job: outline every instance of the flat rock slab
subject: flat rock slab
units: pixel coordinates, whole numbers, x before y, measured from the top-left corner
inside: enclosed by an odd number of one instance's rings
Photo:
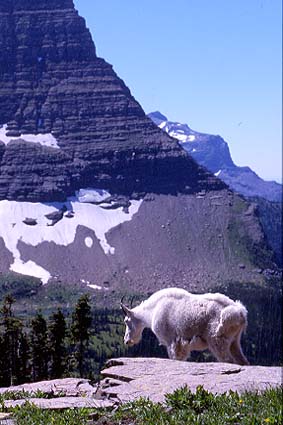
[[[13,408],[18,406],[22,406],[28,402],[32,404],[41,409],[50,409],[54,410],[59,409],[82,408],[96,408],[96,409],[113,407],[114,403],[113,401],[105,400],[101,400],[95,399],[88,397],[62,397],[58,398],[51,399],[37,398],[32,398],[17,400],[8,400],[3,403],[6,408]]]
[[[15,425],[15,423],[12,419],[12,417],[11,413],[1,413],[0,411],[0,425]]]
[[[101,373],[105,379],[101,382],[102,390],[102,394],[123,402],[131,401],[141,397],[146,397],[150,399],[154,402],[164,402],[166,393],[171,393],[178,388],[187,385],[192,391],[196,390],[197,386],[201,385],[207,390],[215,394],[227,393],[231,390],[240,393],[247,391],[262,391],[271,387],[277,387],[282,385],[282,367],[250,366],[241,366],[233,364],[221,363],[206,363],[184,362],[166,359],[150,358],[120,358],[107,361],[106,368]]]
[[[63,379],[59,379],[26,384],[4,388],[0,388],[0,394],[5,395],[5,393],[12,397],[11,393],[17,394],[17,400],[8,399],[4,401],[4,407],[9,408],[13,408],[17,406],[21,406],[28,402],[42,409],[57,409],[80,408],[107,408],[112,407],[115,402],[108,400],[101,395],[98,385],[92,386],[88,379],[70,378]],[[1,419],[2,420],[0,415],[0,425],[2,425]],[[43,397],[45,398],[40,397],[39,392]]]
[[[66,378],[62,379],[57,379],[48,381],[44,381],[24,384],[16,386],[11,386],[7,388],[0,388],[0,394],[4,394],[6,392],[21,392],[35,395],[38,392],[44,393],[45,395],[52,396],[52,395],[57,396],[75,397],[80,396],[92,396],[96,394],[97,390],[97,386],[90,385],[89,380],[85,379],[77,378]]]

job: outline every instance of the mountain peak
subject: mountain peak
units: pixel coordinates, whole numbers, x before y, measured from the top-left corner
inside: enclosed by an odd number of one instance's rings
[[[21,11],[32,11],[46,10],[50,9],[51,10],[64,9],[73,8],[74,6],[73,0],[5,0],[0,6],[0,12]]]
[[[148,114],[148,117],[152,119],[155,123],[159,122],[168,121],[167,117],[159,112],[160,111],[154,111],[156,112],[152,112]]]
[[[106,189],[115,193],[127,193],[151,191],[160,192],[183,192],[187,186],[194,191],[204,186],[223,187],[222,183],[196,164],[170,137],[158,129],[146,115],[125,84],[115,73],[111,65],[96,56],[95,47],[84,19],[78,15],[72,0],[14,0],[4,4],[10,7],[7,13],[0,13],[0,34],[6,34],[0,40],[0,61],[1,65],[0,84],[0,199],[39,201],[64,200],[81,188],[90,187]]]
[[[159,112],[154,112],[147,115],[153,120],[153,122],[172,137],[176,138],[188,153],[200,164],[216,175],[235,191],[247,197],[254,197],[258,196],[271,201],[280,202],[282,199],[282,185],[275,182],[269,182],[262,179],[253,171],[248,167],[240,167],[234,164],[230,152],[227,142],[220,136],[206,134],[191,130],[188,125],[170,121]],[[159,117],[164,117],[164,120],[159,119]]]

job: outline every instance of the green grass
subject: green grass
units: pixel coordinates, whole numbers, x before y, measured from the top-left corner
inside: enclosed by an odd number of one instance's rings
[[[42,398],[47,399],[63,397],[64,397],[66,393],[62,392],[54,394],[53,392],[47,393],[40,390],[37,390],[33,392],[29,392],[24,390],[14,391],[9,391],[9,388],[7,388],[7,391],[3,392],[0,396],[0,404],[2,405],[5,400],[17,400],[35,398]]]
[[[33,406],[33,405],[27,402],[24,407],[15,409],[14,413],[14,417],[17,425],[52,425],[50,424],[59,425],[87,425],[88,423],[90,413],[89,409],[77,409],[55,410],[42,410]]]
[[[160,404],[155,404],[146,399],[140,399],[139,401],[122,406],[116,414],[115,419],[117,424],[123,419],[130,418],[138,425],[148,424],[149,425],[192,425],[196,424],[209,425],[244,424],[250,425],[263,424],[282,424],[282,389],[274,389],[268,390],[261,394],[251,393],[246,393],[241,396],[237,393],[231,392],[227,395],[219,395],[215,396],[205,390],[201,386],[197,388],[195,395],[187,387],[183,387],[172,394],[166,396],[166,405],[165,407]]]
[[[232,424],[236,425],[282,424],[282,389],[270,389],[260,393],[247,392],[241,395],[234,392],[222,395],[213,395],[199,386],[194,394],[186,387],[180,388],[172,394],[168,394],[164,405],[152,402],[148,399],[141,398],[137,401],[125,404],[112,412],[98,411],[91,409],[69,409],[60,411],[50,410],[41,410],[28,403],[24,406],[12,410],[17,425],[26,425],[29,417],[28,425],[48,425],[53,424],[60,425],[91,424],[120,425],[124,424],[141,425],[223,425]]]

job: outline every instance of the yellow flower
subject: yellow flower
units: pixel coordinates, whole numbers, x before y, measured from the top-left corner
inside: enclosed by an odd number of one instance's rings
[[[270,418],[266,418],[265,420],[264,418],[264,422],[268,422],[266,423],[270,422]]]
[[[242,398],[241,400],[240,398],[239,403],[242,404],[243,402]]]

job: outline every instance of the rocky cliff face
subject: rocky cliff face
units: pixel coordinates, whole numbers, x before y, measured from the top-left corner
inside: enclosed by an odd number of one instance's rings
[[[272,267],[262,231],[253,208],[228,190],[225,184],[206,169],[197,164],[175,140],[161,130],[147,117],[122,80],[118,78],[110,65],[96,55],[95,47],[83,20],[74,8],[72,0],[9,0],[1,3],[0,8],[0,272],[12,271],[41,278],[44,283],[50,280],[87,284],[96,291],[122,288],[145,290],[157,289],[163,286],[181,285],[189,289],[206,289],[222,281],[235,280],[256,282],[262,280],[256,267]]]
[[[167,191],[197,190],[205,186],[220,187],[221,183],[209,175],[187,156],[183,150],[166,135],[159,131],[146,116],[125,85],[117,76],[110,65],[96,55],[95,47],[84,21],[74,8],[72,0],[43,1],[12,0],[2,3],[0,11],[0,124],[0,138],[4,143],[0,143],[0,199],[9,199],[39,201],[62,200],[79,188],[88,186],[105,187],[113,191],[129,193],[152,190]],[[30,135],[38,135],[41,141],[37,145],[29,143]],[[56,149],[47,140],[53,137]]]

